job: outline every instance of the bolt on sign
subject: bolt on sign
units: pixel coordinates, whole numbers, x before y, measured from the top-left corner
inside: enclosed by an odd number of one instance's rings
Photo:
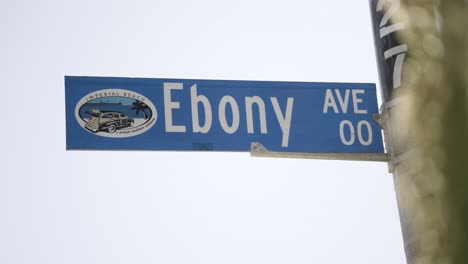
[[[98,77],[81,77],[65,76],[67,146],[68,150],[137,150],[202,151],[250,151],[251,142],[258,142],[270,150],[280,152],[349,153],[383,153],[383,145],[380,127],[373,119],[373,114],[378,113],[375,84],[365,83],[329,83],[207,80],[130,78]]]

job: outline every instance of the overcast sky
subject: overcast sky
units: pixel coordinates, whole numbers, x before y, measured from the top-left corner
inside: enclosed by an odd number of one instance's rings
[[[207,79],[331,82],[378,82],[370,20],[368,1],[296,1],[249,0],[147,1],[46,0],[40,1],[5,0],[0,7],[0,55],[2,138],[0,189],[0,263],[10,264],[101,263],[154,263],[171,264],[194,263],[212,264],[227,263],[312,263],[405,264],[398,212],[392,178],[385,163],[252,158],[246,153],[113,152],[65,151],[64,75]]]

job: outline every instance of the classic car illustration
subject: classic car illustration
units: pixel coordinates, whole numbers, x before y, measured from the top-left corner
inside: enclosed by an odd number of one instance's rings
[[[113,133],[119,129],[131,126],[134,124],[134,120],[125,115],[124,113],[116,111],[100,111],[93,108],[91,116],[85,126],[89,130],[95,133],[102,131],[106,131],[110,133]]]

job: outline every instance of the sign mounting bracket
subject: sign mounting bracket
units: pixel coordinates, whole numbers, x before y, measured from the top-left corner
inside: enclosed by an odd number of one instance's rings
[[[250,145],[250,153],[251,157],[258,157],[281,158],[310,159],[335,160],[360,161],[369,161],[388,162],[391,160],[390,156],[386,153],[319,153],[297,152],[282,152],[270,151],[259,142],[252,142]]]

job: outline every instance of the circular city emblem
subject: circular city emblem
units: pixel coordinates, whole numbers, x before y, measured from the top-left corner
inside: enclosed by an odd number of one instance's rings
[[[120,138],[135,136],[143,133],[150,129],[157,121],[157,112],[155,107],[149,99],[140,94],[132,91],[120,89],[106,89],[93,92],[83,97],[76,106],[75,111],[75,117],[82,128],[94,134],[105,137]]]

